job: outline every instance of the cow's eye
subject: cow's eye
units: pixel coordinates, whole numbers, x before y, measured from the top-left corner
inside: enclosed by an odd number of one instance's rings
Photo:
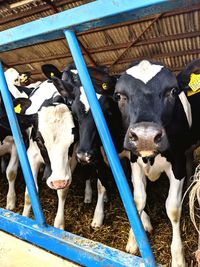
[[[169,90],[165,93],[165,97],[170,98],[174,98],[177,94],[178,91],[177,88],[171,88],[173,89]]]
[[[119,101],[121,97],[120,93],[115,93],[114,97],[115,101]]]
[[[170,92],[170,95],[174,97],[175,96],[176,96],[178,91],[177,88],[172,88]]]
[[[125,101],[127,100],[127,98],[124,94],[118,93],[117,92],[114,96],[115,101],[119,102],[120,101],[122,100]]]

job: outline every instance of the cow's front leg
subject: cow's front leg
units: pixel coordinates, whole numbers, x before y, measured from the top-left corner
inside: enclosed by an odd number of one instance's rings
[[[140,217],[146,204],[146,178],[142,169],[139,165],[138,163],[131,163],[132,175],[132,180],[134,191],[134,200]],[[137,252],[137,248],[138,248],[132,229],[130,229],[128,241],[126,248],[126,251],[133,254]]]
[[[97,183],[98,197],[97,203],[94,214],[93,220],[91,224],[92,227],[94,228],[102,226],[104,217],[104,199],[106,191],[105,187],[104,187],[99,179],[98,179]]]
[[[30,147],[27,152],[28,157],[30,164],[30,165],[35,183],[37,191],[38,191],[37,177],[38,175],[39,169],[41,165],[42,162],[43,164],[43,160],[39,151],[39,149],[36,144],[31,141],[31,143]],[[28,217],[29,217],[31,209],[31,204],[28,192],[27,187],[26,188],[24,202],[24,206],[22,215]]]
[[[64,230],[65,228],[64,210],[65,203],[68,190],[68,187],[60,190],[57,190],[58,200],[58,207],[56,216],[54,222],[54,227]]]
[[[6,170],[6,175],[8,182],[9,188],[8,186],[7,200],[6,209],[11,210],[12,210],[15,208],[16,204],[16,200],[15,185],[19,163],[19,162],[15,145],[13,143],[11,150],[11,154],[10,158],[9,163]]]
[[[169,178],[170,184],[169,193],[166,202],[166,208],[167,214],[171,222],[172,226],[172,240],[171,247],[172,263],[172,267],[185,267],[185,263],[183,245],[181,240],[180,229],[181,206],[182,194],[182,190],[184,179],[184,178],[180,180],[176,179],[173,172],[171,168],[170,169],[167,174]]]
[[[91,183],[90,179],[87,179],[85,185],[85,190],[84,203],[91,203],[92,201],[92,190]]]

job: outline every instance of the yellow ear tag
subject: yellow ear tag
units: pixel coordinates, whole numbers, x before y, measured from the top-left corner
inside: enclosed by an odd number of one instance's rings
[[[24,82],[28,80],[28,77],[27,76],[23,76],[25,77],[21,78],[21,82]]]
[[[18,104],[14,109],[15,113],[21,113],[22,107],[21,109],[21,104]]]
[[[190,96],[192,95],[200,92],[200,74],[196,74],[192,73],[190,77],[190,81],[189,84],[188,84],[191,89],[191,90],[187,92],[187,95]]]
[[[54,77],[54,73],[52,71],[50,74],[51,77]]]
[[[107,84],[106,83],[102,83],[102,88],[105,90],[107,90]]]

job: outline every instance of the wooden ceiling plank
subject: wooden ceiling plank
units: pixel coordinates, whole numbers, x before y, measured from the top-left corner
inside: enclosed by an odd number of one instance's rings
[[[114,66],[124,55],[131,47],[135,45],[148,29],[160,19],[163,15],[163,12],[162,14],[158,14],[154,20],[153,18],[153,21],[136,37],[138,38],[134,38],[126,47],[120,54],[113,62],[110,67]]]

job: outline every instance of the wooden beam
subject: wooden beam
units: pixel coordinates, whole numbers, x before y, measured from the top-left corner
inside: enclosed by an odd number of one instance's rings
[[[137,38],[132,39],[132,40],[120,54],[114,61],[111,65],[110,67],[114,66],[125,54],[133,45],[135,45],[148,29],[155,23],[164,15],[162,14],[158,14],[154,20],[138,35]]]
[[[176,35],[166,36],[148,39],[149,40],[142,40],[135,44],[135,46],[138,46],[151,44],[169,41],[177,40],[185,38],[193,38],[199,36],[200,36],[200,30],[196,32],[184,33]],[[27,60],[21,61],[7,62],[8,66],[16,66],[40,62],[45,61],[49,61],[59,59],[67,58],[71,57],[71,53],[69,52],[64,53],[66,54],[53,55],[48,57],[42,58],[29,59]],[[90,55],[93,54],[98,53],[105,52],[122,49],[127,47],[127,43],[121,43],[123,44],[118,44],[89,49],[87,50]],[[183,51],[185,52],[179,52],[185,54],[189,52]],[[86,55],[84,51],[82,49],[83,54]],[[193,53],[191,52],[196,50],[192,50],[188,53]]]
[[[181,33],[182,34],[164,36],[153,38],[147,40],[143,40],[139,41],[135,44],[135,46],[139,46],[158,43],[169,41],[177,40],[187,38],[191,38],[200,36],[200,31],[195,31],[197,32]],[[96,48],[89,49],[90,54],[103,52],[117,50],[122,49],[127,47],[127,43],[129,46],[131,43],[132,42],[126,42],[126,43],[116,44],[114,45],[104,46]]]
[[[55,13],[59,13],[59,11],[55,4],[53,4],[55,3],[50,0],[44,0],[45,3],[49,6],[50,6],[50,7],[53,11]]]
[[[33,15],[49,10],[49,5],[46,4],[46,5],[39,6],[29,10],[30,11],[22,11],[16,14],[5,17],[0,19],[0,25],[21,19]],[[63,0],[57,0],[55,5],[54,3],[54,5],[56,8],[68,3],[73,3],[78,1],[76,0],[67,0],[69,1]]]
[[[198,50],[190,50],[171,53],[167,53],[159,54],[148,56],[138,57],[134,57],[126,59],[122,59],[117,63],[118,65],[128,63],[132,62],[130,61],[139,60],[147,59],[160,60],[166,58],[171,58],[185,55],[185,54],[189,55],[198,54],[200,55],[200,49],[196,49]],[[183,67],[176,66],[172,68],[169,65],[168,67],[173,71],[179,71],[183,69]],[[102,62],[102,65],[104,65],[109,67],[112,63],[112,61],[108,61],[106,62]],[[37,71],[33,71],[32,74],[33,75],[39,75],[43,73]],[[88,67],[92,67],[93,65],[89,63],[90,64],[87,64]],[[113,70],[114,72],[114,69]]]
[[[97,65],[93,58],[91,56],[87,49],[86,49],[80,40],[78,39],[79,44],[81,48],[82,52],[85,56],[92,66],[96,66]]]

